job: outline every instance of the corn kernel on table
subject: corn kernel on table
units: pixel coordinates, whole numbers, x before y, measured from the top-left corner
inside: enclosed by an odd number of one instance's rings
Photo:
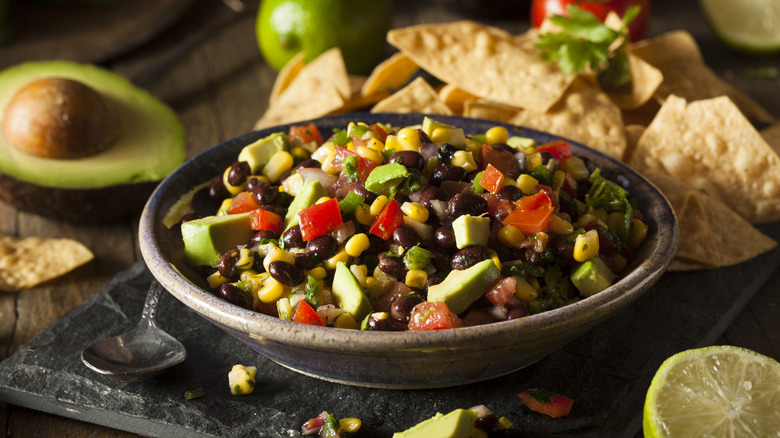
[[[221,30],[177,61],[149,90],[173,108],[187,130],[187,155],[192,156],[222,141],[249,131],[268,105],[268,98],[276,73],[262,61],[257,47],[254,17],[258,2],[248,2],[251,11]],[[0,232],[13,236],[70,237],[83,243],[95,253],[95,260],[60,279],[14,294],[0,294],[0,360],[10,357],[22,346],[65,314],[80,305],[119,273],[132,267],[141,259],[137,243],[137,222],[140,212],[130,219],[116,223],[96,225],[75,225],[18,211],[0,202]],[[780,79],[743,75],[744,68],[765,68],[780,65],[780,58],[752,58],[732,53],[720,44],[706,24],[697,2],[676,3],[658,2],[653,7],[648,35],[655,35],[671,29],[687,29],[696,38],[709,65],[720,75],[764,105],[774,117],[780,117]],[[733,320],[717,343],[746,347],[776,359],[780,358],[780,272],[768,273],[766,283]],[[174,49],[178,42],[222,14],[223,3],[207,0],[197,0],[173,25],[158,35],[118,55],[94,61],[132,79],[149,70]],[[8,437],[134,437],[138,435],[0,402],[0,431]],[[394,26],[472,18],[518,33],[528,28],[528,3],[521,1],[523,11],[504,14],[501,18],[475,16],[449,0],[433,2],[397,1]],[[31,54],[29,59],[42,58],[40,53]]]

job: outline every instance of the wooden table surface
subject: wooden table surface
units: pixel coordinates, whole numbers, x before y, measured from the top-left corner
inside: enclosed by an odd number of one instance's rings
[[[175,110],[187,130],[187,154],[191,156],[219,142],[249,131],[267,106],[268,93],[277,74],[262,61],[255,38],[254,19],[257,4],[248,1],[250,11],[178,60],[149,90]],[[69,237],[79,240],[95,253],[94,261],[63,278],[16,294],[0,294],[0,360],[12,355],[18,348],[71,309],[81,304],[116,274],[140,260],[136,236],[138,216],[118,223],[85,226],[60,222],[20,212],[0,202],[0,232],[13,236]],[[779,58],[748,58],[731,53],[721,46],[706,25],[695,1],[686,2],[686,7],[658,1],[653,6],[649,34],[654,35],[667,30],[685,28],[693,34],[701,46],[706,60],[718,74],[731,80],[734,85],[753,96],[776,117],[780,117],[780,78],[758,78],[742,74],[745,67],[779,67]],[[220,1],[196,0],[172,26],[156,37],[109,60],[100,60],[100,64],[131,78],[137,77],[155,65],[176,47],[177,43],[223,14],[226,8]],[[718,342],[746,347],[775,358],[780,358],[780,319],[778,315],[780,276],[776,273],[740,314]],[[0,431],[7,437],[133,437],[137,435],[0,403]],[[462,10],[452,7],[456,2],[452,0],[434,2],[397,2],[394,26],[468,18],[482,19],[513,32],[520,32],[528,28],[528,5],[521,0],[518,14],[503,14],[500,19],[467,16]]]

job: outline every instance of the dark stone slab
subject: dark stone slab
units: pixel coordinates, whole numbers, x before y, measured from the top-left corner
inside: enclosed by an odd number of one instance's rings
[[[389,437],[439,412],[482,404],[513,421],[517,436],[620,436],[633,437],[641,428],[642,404],[651,378],[664,359],[681,350],[712,344],[780,265],[780,248],[740,265],[716,270],[667,273],[647,294],[625,310],[551,356],[523,370],[488,382],[447,389],[411,391],[380,390],[345,386],[297,374],[270,361],[220,330],[166,294],[160,302],[159,325],[184,343],[190,355],[185,362],[153,380],[137,383],[120,382],[95,374],[80,362],[80,351],[93,341],[120,333],[137,322],[152,274],[141,263],[122,273],[81,306],[63,317],[0,364],[0,401],[154,437],[298,437],[301,423],[325,410],[337,417],[359,417],[363,422],[361,437]],[[561,392],[576,400],[571,415],[562,419],[551,419],[528,411],[515,395],[529,387]],[[236,363],[258,366],[257,390],[250,396],[230,396],[226,375]],[[205,397],[186,401],[184,391],[203,387]],[[776,239],[780,236],[780,223],[761,228]]]

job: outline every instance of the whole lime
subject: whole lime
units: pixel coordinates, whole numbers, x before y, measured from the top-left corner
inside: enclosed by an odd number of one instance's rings
[[[366,74],[382,59],[386,56],[386,35],[392,23],[392,0],[263,0],[259,8],[256,23],[256,32],[261,53],[268,64],[278,71],[294,56],[302,51],[306,53],[306,62],[310,61],[326,50],[337,46],[341,48],[348,71],[354,74]]]

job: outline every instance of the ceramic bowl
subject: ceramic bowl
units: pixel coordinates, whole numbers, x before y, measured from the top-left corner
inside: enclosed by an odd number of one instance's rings
[[[649,228],[647,237],[622,279],[600,293],[564,307],[514,320],[457,329],[425,332],[371,332],[311,326],[286,321],[235,306],[213,295],[200,272],[187,266],[183,261],[181,237],[176,226],[169,229],[163,225],[163,219],[181,197],[197,185],[207,182],[234,161],[243,146],[276,131],[287,131],[288,125],[249,133],[222,143],[188,161],[160,184],[147,203],[140,222],[140,245],[143,257],[152,273],[171,294],[205,318],[275,362],[303,374],[350,385],[396,389],[447,387],[485,380],[511,373],[538,361],[562,347],[631,303],[649,289],[664,273],[672,259],[677,243],[677,225],[672,209],[660,191],[644,178],[621,163],[582,145],[572,142],[573,154],[590,159],[607,177],[620,183],[638,203]],[[399,127],[422,123],[423,114],[351,114],[314,120],[321,132],[330,132],[333,127],[344,128],[350,121],[383,122]],[[463,128],[468,133],[479,133],[499,124],[493,121],[437,116],[437,120]],[[538,144],[559,138],[546,133],[505,125],[510,133],[536,139]]]

